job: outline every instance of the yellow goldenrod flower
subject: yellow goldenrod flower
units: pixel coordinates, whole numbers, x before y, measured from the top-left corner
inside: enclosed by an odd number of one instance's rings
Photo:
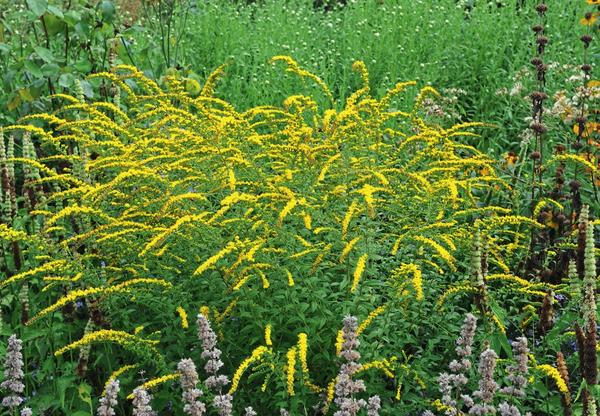
[[[237,248],[235,243],[229,242],[225,247],[215,254],[209,258],[203,263],[194,271],[193,275],[197,275],[201,274],[215,264],[222,258]]]
[[[363,322],[359,325],[357,329],[356,334],[358,336],[367,328],[374,319],[386,310],[387,306],[388,305],[382,305],[371,312]]]
[[[341,256],[340,254],[339,262],[342,263],[352,249],[361,238],[362,237],[355,237],[355,238],[351,240],[347,243],[342,251]]]
[[[277,226],[281,226],[285,218],[292,210],[297,204],[297,202],[296,198],[292,197],[286,204],[279,214],[277,222]]]
[[[232,378],[232,383],[228,394],[233,394],[237,390],[242,376],[248,367],[253,363],[259,360],[261,356],[268,352],[268,348],[264,346],[259,346],[252,352],[251,356],[247,358],[243,361],[235,372]]]
[[[288,350],[286,355],[287,359],[287,368],[286,372],[287,376],[287,391],[290,396],[295,396],[294,387],[294,380],[296,360],[297,348],[293,347]]]
[[[208,306],[204,305],[205,306],[201,306],[199,310],[200,314],[207,318],[208,320],[210,312],[210,308]]]
[[[181,321],[181,325],[183,329],[187,329],[189,325],[188,324],[188,320],[187,313],[183,307],[179,306],[176,309],[176,310],[180,317]]]
[[[76,301],[77,299],[100,294],[103,295],[117,293],[126,293],[132,291],[131,286],[140,285],[156,285],[168,288],[172,287],[172,284],[162,279],[142,278],[134,279],[112,286],[100,288],[92,288],[81,290],[74,290],[69,292],[58,300],[52,305],[39,312],[27,322],[28,325],[47,315],[69,303]]]
[[[361,277],[365,269],[367,260],[368,258],[368,254],[366,253],[362,255],[361,255],[358,261],[355,269],[353,274],[353,278],[352,285],[350,290],[351,292],[355,292],[358,287]]]
[[[145,348],[149,348],[153,349],[152,345],[157,343],[159,341],[152,341],[146,340],[122,331],[112,330],[101,330],[92,332],[85,335],[79,340],[65,346],[54,352],[54,356],[59,356],[70,350],[75,349],[98,342],[114,342],[125,347],[134,346],[139,346]]]
[[[336,355],[339,356],[342,350],[342,348],[344,340],[344,335],[343,330],[339,330],[337,333],[336,338],[336,345],[335,343],[336,349]]]
[[[267,324],[265,328],[265,336],[264,334],[265,340],[265,344],[268,346],[272,346],[271,334],[271,330],[272,330],[271,324]]]
[[[452,271],[456,271],[455,258],[442,246],[438,243],[424,236],[417,235],[412,237],[412,239],[423,243],[434,249],[438,256],[449,266]]]
[[[569,397],[570,395],[569,389],[565,381],[560,374],[558,370],[554,367],[548,364],[542,364],[534,367],[539,370],[554,381],[559,392],[563,394],[565,397]]]
[[[307,361],[307,354],[308,342],[306,333],[300,333],[298,336],[298,351],[301,364],[302,370],[304,374],[305,378],[308,378],[309,372]]]
[[[386,376],[390,378],[396,377],[392,371],[392,364],[386,359],[381,360],[377,360],[366,363],[361,365],[361,368],[357,372],[359,373],[367,371],[374,368],[379,370],[383,372]]]
[[[152,379],[137,387],[147,390],[153,389],[154,387],[179,378],[181,374],[177,373],[173,373],[153,379]],[[133,393],[129,395],[128,394],[127,399],[132,400],[134,397]]]
[[[355,213],[358,203],[359,202],[355,199],[354,198],[351,204],[346,213],[342,222],[342,239],[346,239],[347,230],[353,215]]]
[[[286,271],[288,282],[288,286],[293,287],[295,284],[293,277],[290,271],[286,269]]]

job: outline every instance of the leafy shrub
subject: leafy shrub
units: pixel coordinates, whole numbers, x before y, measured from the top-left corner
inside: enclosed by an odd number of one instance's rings
[[[323,108],[309,95],[292,95],[279,107],[255,107],[240,114],[231,104],[212,96],[223,66],[210,76],[195,99],[185,91],[190,81],[175,74],[166,77],[164,89],[132,67],[116,66],[113,71],[91,75],[111,83],[112,101],[87,102],[82,94],[55,96],[66,102],[56,113],[25,116],[19,124],[4,128],[10,150],[15,132],[22,141],[23,155],[3,160],[5,221],[13,224],[2,228],[7,278],[0,283],[2,290],[20,294],[24,319],[32,329],[49,323],[54,329],[50,351],[60,356],[58,366],[70,372],[73,349],[80,348],[77,370],[85,375],[89,359],[95,363],[86,381],[99,390],[115,365],[135,365],[157,378],[172,373],[172,365],[198,343],[188,329],[187,316],[204,310],[226,341],[223,345],[227,368],[234,369],[256,348],[267,346],[269,351],[251,372],[248,382],[263,384],[281,407],[309,409],[336,374],[336,335],[341,317],[351,313],[363,318],[358,331],[373,340],[385,334],[368,326],[374,320],[386,320],[386,331],[406,334],[400,339],[385,338],[385,349],[365,342],[364,354],[382,374],[372,376],[385,391],[385,377],[403,373],[399,352],[424,348],[423,328],[403,320],[401,316],[422,316],[433,294],[448,283],[435,277],[464,267],[452,253],[470,250],[473,218],[488,235],[504,229],[506,224],[527,223],[527,219],[508,216],[489,217],[486,213],[508,214],[508,209],[481,206],[480,200],[507,186],[496,176],[493,160],[458,139],[475,135],[465,129],[482,125],[472,122],[447,128],[427,124],[419,115],[424,98],[438,93],[429,86],[419,92],[411,109],[394,110],[395,96],[415,83],[400,83],[379,100],[370,95],[367,70],[361,61],[354,64],[364,83],[337,112],[328,86],[288,57],[274,57],[304,81],[319,88],[322,101],[330,103]],[[286,350],[294,349],[302,338],[308,353],[296,370],[298,379],[291,390],[286,376]],[[511,239],[499,238],[490,241],[491,261],[506,269],[501,252],[511,253]],[[241,402],[262,403],[266,398],[243,392]],[[118,345],[102,352],[88,345],[108,341]],[[14,170],[22,169],[26,181],[14,183]],[[395,395],[393,387],[385,399],[387,403]]]

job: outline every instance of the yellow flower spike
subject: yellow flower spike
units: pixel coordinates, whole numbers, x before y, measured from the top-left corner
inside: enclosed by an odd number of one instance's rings
[[[345,240],[348,228],[353,215],[356,211],[358,204],[358,200],[354,199],[353,199],[350,206],[347,211],[342,222],[342,239],[344,239]]]
[[[272,346],[271,334],[271,330],[272,330],[271,324],[267,324],[265,328],[265,336],[264,334],[265,340],[265,344],[270,347],[271,346]]]
[[[200,93],[201,97],[212,97],[214,94],[216,85],[219,80],[224,74],[227,64],[223,64],[218,67],[210,74],[205,83]]]
[[[361,238],[362,237],[355,237],[355,238],[349,241],[345,246],[339,258],[339,263],[343,263],[343,262],[348,255],[356,244]]]
[[[567,398],[571,397],[570,396],[570,392],[568,387],[565,381],[562,377],[557,369],[551,365],[547,364],[542,364],[535,367],[535,368],[543,373],[554,381],[559,392]]]
[[[183,329],[187,329],[189,326],[188,322],[188,318],[187,313],[183,307],[179,306],[176,309],[176,310],[180,317],[181,321],[181,325]]]
[[[104,295],[116,293],[127,293],[131,291],[131,286],[144,285],[155,285],[167,288],[171,288],[172,284],[162,279],[142,278],[134,279],[112,286],[107,287],[91,288],[80,290],[74,290],[69,292],[58,300],[52,305],[39,312],[26,323],[28,325],[49,314],[69,303],[73,302],[80,298],[97,295]]]
[[[240,365],[233,375],[230,389],[228,393],[233,394],[238,389],[241,378],[244,373],[252,363],[258,361],[261,357],[263,355],[269,351],[267,347],[263,346],[260,346],[254,349],[250,357],[246,358]]]
[[[333,96],[331,92],[325,83],[317,76],[303,69],[301,69],[297,62],[288,56],[274,56],[271,60],[271,64],[280,61],[285,62],[288,66],[287,71],[294,73],[301,77],[305,77],[310,79],[314,81],[323,91],[329,99],[331,105],[333,106],[334,102]]]
[[[506,331],[503,325],[499,319],[497,315],[492,313],[491,316],[490,314],[491,319],[498,328],[503,334],[506,334]]]
[[[180,373],[174,373],[152,379],[137,387],[149,390],[167,382],[178,379],[180,377]],[[127,400],[133,400],[134,397],[133,392],[127,396]]]
[[[67,262],[63,260],[55,260],[42,265],[30,270],[20,273],[14,275],[7,279],[0,281],[0,289],[10,284],[42,273],[53,272],[67,266]],[[19,237],[22,235],[18,233],[8,233],[8,232],[3,235],[9,237],[13,234],[15,237]],[[12,241],[20,241],[26,240],[23,238],[16,238]],[[7,241],[11,241],[9,238],[7,238]]]
[[[407,82],[400,82],[396,84],[393,88],[389,90],[386,94],[380,101],[380,109],[382,110],[387,109],[392,98],[410,86],[415,86],[417,81],[409,81]]]
[[[392,278],[399,281],[401,277],[407,274],[412,274],[412,278],[411,282],[415,292],[415,298],[419,301],[423,300],[422,273],[419,267],[412,263],[406,264],[402,263],[400,267],[396,268],[392,273]]]
[[[363,83],[363,87],[369,88],[369,74],[365,64],[363,61],[358,60],[353,63],[352,68],[352,69],[360,74]]]
[[[286,204],[282,210],[280,211],[277,222],[277,225],[280,226],[282,225],[283,221],[286,217],[293,209],[297,204],[298,200],[294,197],[292,197]]]
[[[429,238],[418,235],[412,237],[412,239],[420,242],[425,244],[433,249],[437,254],[449,267],[452,271],[456,271],[455,258],[442,246],[438,243]]]
[[[357,288],[363,273],[365,269],[368,257],[367,253],[361,255],[358,261],[353,274],[353,278],[352,285],[350,289],[352,293],[356,291]]]
[[[125,347],[138,345],[144,348],[149,348],[155,351],[153,345],[159,341],[152,341],[146,340],[122,331],[112,330],[99,330],[87,334],[79,340],[65,346],[54,352],[54,355],[57,357],[64,354],[65,352],[98,342],[113,342]]]
[[[344,339],[344,335],[343,330],[339,330],[337,333],[336,338],[336,345],[335,343],[336,350],[336,354],[338,357],[341,353],[343,345]]]
[[[293,347],[288,350],[286,355],[287,359],[287,367],[286,371],[287,377],[287,391],[290,396],[295,396],[294,385],[294,381],[296,360],[297,348]]]
[[[374,319],[386,310],[387,306],[388,305],[382,305],[371,312],[363,322],[359,325],[357,330],[356,333],[357,336],[360,336],[364,331],[371,323]]]
[[[308,341],[306,333],[300,333],[298,336],[298,351],[301,365],[304,376],[308,379],[309,374],[309,370],[307,362],[307,357]]]
[[[290,271],[286,269],[286,271],[288,282],[288,286],[293,287],[295,284],[295,282],[292,275]]]
[[[203,263],[194,271],[193,275],[199,275],[211,267],[228,254],[235,250],[237,247],[235,243],[229,242],[225,247],[215,254],[209,258]]]
[[[302,215],[303,221],[306,229],[308,230],[312,230],[312,218],[310,214],[305,211],[303,211],[301,215]]]
[[[396,377],[392,371],[392,364],[386,359],[381,360],[377,360],[366,363],[360,366],[362,367],[356,373],[361,373],[369,370],[374,368],[379,370],[385,374],[388,378],[392,379]]]
[[[340,152],[327,160],[323,166],[317,179],[317,183],[322,182],[325,178],[325,176],[329,170],[332,164],[342,156]]]
[[[205,306],[201,306],[199,310],[199,313],[208,319],[209,319],[210,312],[210,308],[208,306],[204,305]]]

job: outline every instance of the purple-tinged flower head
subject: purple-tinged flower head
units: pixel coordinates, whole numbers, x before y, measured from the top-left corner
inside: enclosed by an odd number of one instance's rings
[[[20,416],[32,416],[33,414],[33,413],[31,409],[32,408],[26,407],[22,409],[20,413]]]
[[[520,398],[525,397],[525,393],[524,388],[527,384],[528,364],[528,355],[529,351],[527,338],[521,336],[512,342],[513,353],[516,359],[516,363],[507,367],[508,375],[507,379],[511,385],[502,389],[501,388],[501,393],[508,394]]]
[[[333,416],[355,416],[361,408],[366,408],[368,403],[364,400],[357,400],[353,396],[358,393],[366,390],[366,386],[362,380],[353,380],[352,377],[362,366],[357,362],[360,358],[360,354],[356,349],[360,345],[357,335],[358,322],[356,317],[348,316],[343,319],[343,325],[342,334],[343,338],[341,356],[346,362],[340,366],[340,370],[336,379],[334,403],[340,408]]]
[[[97,410],[97,416],[115,416],[116,412],[115,412],[114,408],[118,403],[117,399],[120,388],[119,380],[113,380],[108,383],[106,388],[104,396],[99,400],[100,405]]]
[[[182,359],[178,364],[178,370],[180,374],[180,383],[183,391],[182,396],[184,404],[184,413],[185,413],[191,416],[202,416],[206,411],[206,405],[198,399],[202,396],[203,392],[199,389],[196,386],[199,380],[195,364],[191,359]]]
[[[4,380],[0,385],[1,388],[10,392],[2,399],[2,405],[11,409],[12,410],[16,409],[23,401],[21,395],[25,387],[22,381],[24,376],[23,368],[22,341],[14,334],[9,337],[4,366]]]
[[[368,399],[367,408],[367,415],[370,416],[379,416],[379,411],[381,407],[381,401],[379,395],[374,395],[376,396],[373,396]]]
[[[494,379],[494,372],[497,362],[498,356],[494,351],[488,348],[482,352],[480,356],[479,369],[480,378],[479,385],[479,389],[473,393],[474,397],[479,399],[480,403],[475,404],[469,411],[469,414],[483,416],[481,415],[495,414],[496,410],[492,403],[499,386]]]
[[[150,404],[152,397],[147,390],[141,387],[136,387],[133,392],[134,397],[133,402],[133,416],[156,416],[156,412],[152,408]]]
[[[213,405],[217,410],[219,416],[231,416],[232,414],[233,404],[232,406],[233,396],[230,394],[225,394],[221,395],[216,395],[213,400]]]
[[[459,357],[464,358],[471,356],[472,352],[472,346],[475,334],[476,328],[477,319],[474,315],[470,313],[466,315],[463,325],[461,329],[460,336],[456,342],[456,352]]]
[[[208,376],[205,382],[206,386],[214,392],[220,393],[222,388],[228,384],[230,379],[226,376],[217,374],[224,364],[220,359],[221,353],[217,346],[217,337],[210,325],[210,321],[202,314],[199,314],[197,321],[199,337],[201,341],[203,350],[201,356],[202,358],[207,360],[204,368]]]
[[[499,412],[501,416],[521,416],[521,414],[519,410],[516,406],[512,405],[510,405],[506,402],[502,402],[498,407],[498,412]]]

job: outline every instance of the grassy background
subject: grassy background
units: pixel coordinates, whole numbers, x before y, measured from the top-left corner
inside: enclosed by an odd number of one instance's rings
[[[507,149],[516,147],[519,141],[517,136],[524,126],[522,118],[528,115],[529,109],[520,103],[498,97],[495,93],[500,88],[512,89],[514,74],[529,62],[534,51],[532,25],[538,21],[534,2],[527,1],[522,11],[517,8],[517,0],[505,1],[503,8],[480,1],[466,19],[464,7],[453,0],[430,1],[376,0],[350,1],[347,6],[330,11],[316,10],[310,0],[283,1],[269,0],[252,3],[248,5],[209,0],[199,4],[188,20],[186,34],[181,42],[181,63],[203,78],[223,62],[228,62],[227,75],[218,88],[218,95],[232,101],[241,109],[267,104],[280,104],[285,97],[300,90],[296,76],[281,75],[281,68],[273,68],[268,62],[273,55],[290,55],[306,68],[321,76],[339,98],[344,99],[361,84],[358,75],[352,72],[351,65],[357,59],[363,60],[368,66],[375,95],[379,96],[396,82],[416,79],[422,84],[430,84],[437,88],[459,88],[467,92],[459,99],[464,119],[497,123],[500,128],[486,136],[483,146]],[[586,8],[585,1],[563,1],[550,4],[546,27],[551,41],[547,49],[546,62],[581,62],[583,49],[578,39],[584,30],[578,23]],[[549,91],[564,83],[564,76],[550,71],[548,81]],[[143,68],[152,68],[153,55],[140,54],[137,64]],[[137,50],[143,50],[147,45],[143,37],[138,37]]]

